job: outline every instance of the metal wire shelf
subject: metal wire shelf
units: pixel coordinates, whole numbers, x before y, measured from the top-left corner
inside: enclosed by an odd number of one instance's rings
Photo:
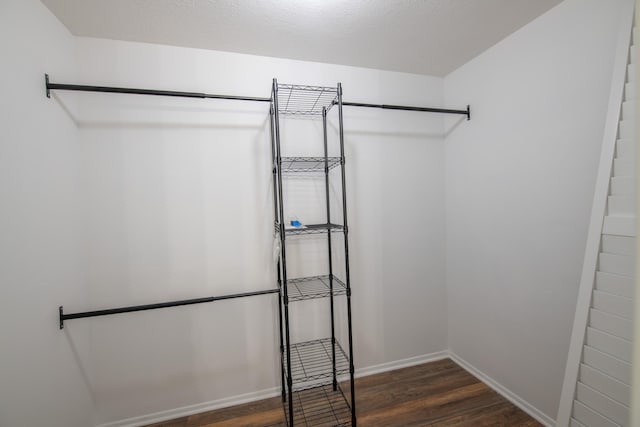
[[[325,157],[281,157],[281,170],[283,174],[293,173],[316,172],[324,172],[325,164]],[[329,170],[339,165],[341,160],[340,157],[327,157],[327,165]]]
[[[331,294],[329,283],[331,278],[333,279],[333,295],[344,295],[346,292],[346,287],[344,283],[334,275],[323,275],[317,276],[291,279],[287,280],[289,301],[299,301],[311,299],[329,297]]]
[[[326,385],[292,393],[293,395],[294,408],[293,415],[293,421],[295,426],[322,427],[347,426],[351,426],[351,410],[345,397],[340,389],[334,391],[331,385]],[[289,423],[289,409],[288,405],[284,405],[286,422]]]
[[[328,112],[332,106],[337,102],[337,87],[306,86],[300,85],[282,84],[278,84],[278,113],[285,115],[312,116],[321,116],[324,107]]]
[[[286,228],[285,232],[287,236],[309,235],[326,233],[330,230],[340,232],[344,230],[342,225],[333,224],[305,224],[303,228]],[[279,234],[279,223],[275,223],[275,232]]]
[[[294,344],[291,344],[291,375],[294,391],[307,389],[311,386],[318,386],[333,382],[332,343],[330,338],[326,338]],[[349,360],[341,346],[336,339],[335,349],[336,365],[336,374],[337,376],[349,373]]]

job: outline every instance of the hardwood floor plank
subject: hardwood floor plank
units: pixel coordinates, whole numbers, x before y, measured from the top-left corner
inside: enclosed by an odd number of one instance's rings
[[[494,427],[501,426],[508,427],[528,427],[539,426],[540,424],[518,408],[509,402],[502,402],[482,408],[473,409],[461,414],[439,420],[427,425],[430,427],[440,427],[444,426],[455,427],[477,426],[478,427]]]
[[[463,427],[479,426],[532,427],[542,426],[537,421],[508,401],[450,359],[445,359],[424,364],[360,378],[355,382],[357,403],[358,425],[366,427],[402,427],[421,426],[440,427],[444,426]],[[276,397],[154,424],[147,427],[286,427],[280,396]],[[349,391],[345,383],[343,390]]]
[[[215,426],[222,425],[234,426],[238,425],[249,426],[264,426],[284,422],[282,402],[279,396],[275,398],[267,399],[217,410],[189,416],[187,427]],[[225,422],[228,424],[219,424]],[[263,416],[263,420],[259,419]]]
[[[200,421],[193,425],[208,427],[253,427],[276,426],[283,425],[283,408],[279,405],[277,409],[268,410],[253,414],[245,415],[241,415],[237,417],[229,419],[203,424]]]
[[[502,398],[482,383],[476,383],[435,394],[428,394],[421,398],[398,402],[391,406],[359,414],[358,420],[364,425],[377,426],[398,426],[423,425],[445,416],[451,416],[470,407],[481,408],[500,401]]]

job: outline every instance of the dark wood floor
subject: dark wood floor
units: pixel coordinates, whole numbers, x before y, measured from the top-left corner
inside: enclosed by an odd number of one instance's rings
[[[511,427],[540,426],[538,422],[509,402],[451,360],[447,359],[356,379],[357,419],[359,426],[404,426],[507,426]],[[152,425],[154,427],[194,427],[285,426],[281,398],[274,398],[185,417]]]

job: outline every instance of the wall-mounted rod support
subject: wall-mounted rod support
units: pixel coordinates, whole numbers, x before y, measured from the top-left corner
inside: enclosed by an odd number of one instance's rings
[[[63,306],[59,306],[59,325],[60,329],[64,329],[64,321],[74,319],[103,316],[124,313],[164,308],[204,303],[237,298],[261,295],[269,294],[280,293],[280,289],[270,289],[258,291],[218,296],[192,299],[180,300],[168,302],[133,306],[83,312],[64,314]]]
[[[51,83],[48,74],[45,74],[46,97],[50,98],[50,90],[57,90],[114,93],[179,97],[209,99],[219,99],[245,101],[266,102],[270,102],[272,98],[211,94],[195,92],[169,91],[163,90],[128,88],[104,86],[82,85]],[[350,106],[412,111],[465,115],[470,121],[470,108],[468,104],[465,110],[407,106],[396,105],[344,102],[342,106]]]
[[[263,102],[270,102],[270,98],[225,95],[211,94],[195,92],[170,91],[162,90],[130,88],[86,85],[63,84],[55,83],[50,83],[48,74],[45,74],[46,92],[47,97],[50,97],[50,90],[56,90],[79,91],[92,92],[115,93],[129,94],[179,97],[209,99],[218,99]]]
[[[396,105],[378,104],[360,103],[349,102],[343,101],[342,105],[345,106],[364,107],[397,110],[412,111],[427,112],[465,115],[469,121],[470,119],[470,107],[468,104],[466,110],[451,109],[424,107],[404,106]]]

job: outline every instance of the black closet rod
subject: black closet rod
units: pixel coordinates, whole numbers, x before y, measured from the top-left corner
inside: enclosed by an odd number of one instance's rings
[[[50,83],[48,74],[45,74],[46,90],[47,97],[50,97],[50,90],[57,90],[81,91],[92,92],[121,93],[126,94],[149,95],[194,98],[208,98],[247,101],[270,102],[271,98],[254,97],[223,95],[194,92],[186,92],[148,89],[128,88],[104,86],[81,85]]]
[[[377,104],[346,102],[343,101],[342,105],[347,106],[364,107],[385,109],[410,111],[429,112],[451,114],[455,114],[466,115],[468,121],[470,119],[470,107],[468,104],[466,110],[424,107],[402,106],[398,105]]]
[[[50,82],[48,74],[45,74],[46,96],[50,99],[50,90],[57,90],[81,91],[90,92],[119,93],[127,94],[148,95],[178,97],[220,99],[245,101],[270,102],[272,98],[240,96],[211,94],[195,92],[188,92],[146,89],[85,85],[64,84],[54,83]],[[450,109],[423,107],[377,104],[347,102],[343,102],[343,106],[349,106],[401,110],[465,115],[468,121],[470,118],[470,106],[465,110]]]
[[[219,296],[191,299],[171,301],[169,302],[131,306],[109,309],[73,313],[65,314],[63,310],[63,306],[59,306],[59,328],[63,329],[65,320],[93,317],[140,311],[188,305],[218,301],[243,297],[255,296],[268,294],[279,293],[280,289],[268,289],[259,291],[249,292]]]

